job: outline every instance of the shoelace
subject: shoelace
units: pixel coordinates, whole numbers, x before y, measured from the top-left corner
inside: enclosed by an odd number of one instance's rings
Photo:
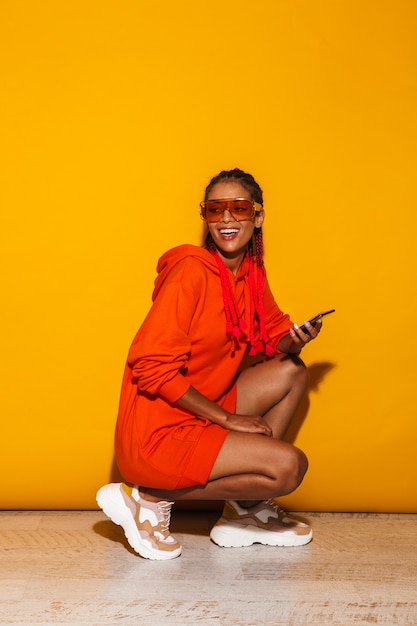
[[[164,501],[160,501],[158,504],[158,509],[162,517],[161,522],[161,526],[164,532],[170,533],[170,528],[171,509],[173,502]]]
[[[264,501],[273,508],[277,516],[278,520],[281,520],[285,515],[285,511],[283,511],[279,505],[272,499],[267,499],[269,500]]]

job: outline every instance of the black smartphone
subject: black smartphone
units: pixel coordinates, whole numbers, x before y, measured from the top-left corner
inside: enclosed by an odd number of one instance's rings
[[[312,325],[313,327],[317,321],[323,317],[332,313],[335,312],[335,308],[330,310],[324,311],[316,315],[307,321]],[[308,332],[304,324],[299,327],[303,332]]]

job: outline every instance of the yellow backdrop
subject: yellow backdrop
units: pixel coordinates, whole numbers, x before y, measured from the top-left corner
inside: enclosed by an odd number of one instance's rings
[[[329,306],[338,312],[326,320],[321,338],[305,350],[304,357],[311,370],[312,384],[291,435],[310,457],[310,470],[301,488],[283,503],[300,510],[417,511],[415,354],[416,346],[416,216],[417,4],[406,0],[286,0],[134,1],[86,0],[7,1],[0,3],[0,30],[2,146],[0,152],[2,346],[1,373],[1,506],[7,508],[95,508],[95,490],[113,476],[113,432],[122,372],[129,344],[149,306],[157,259],[168,248],[184,242],[200,243],[202,228],[196,208],[208,179],[220,169],[239,166],[252,172],[263,186],[266,204],[266,258],[269,277],[279,304],[299,321]]]

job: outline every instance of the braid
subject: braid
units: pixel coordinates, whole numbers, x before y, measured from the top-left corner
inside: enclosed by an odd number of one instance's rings
[[[264,289],[265,273],[263,257],[263,237],[261,228],[255,228],[252,240],[252,245],[248,247],[249,265],[249,279],[248,277],[251,306],[250,316],[251,324],[249,333],[250,343],[249,354],[254,355],[258,353],[264,353],[268,356],[272,356],[276,351],[271,344],[265,325],[264,300]],[[255,346],[254,333],[254,324],[255,316],[258,320],[259,326],[259,340]]]
[[[253,236],[255,247],[257,263],[259,267],[263,267],[264,265],[263,252],[264,254],[262,229],[255,227],[254,232],[254,236]]]
[[[226,266],[218,253],[214,244],[211,239],[206,246],[208,250],[214,257],[217,263],[219,269],[226,320],[226,333],[233,341],[234,347],[238,347],[239,343],[239,339],[245,336],[246,324],[243,318],[241,317]]]

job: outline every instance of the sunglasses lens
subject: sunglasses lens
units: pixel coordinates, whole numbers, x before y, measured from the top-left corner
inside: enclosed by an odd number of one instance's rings
[[[239,221],[252,219],[254,211],[253,201],[247,199],[231,199],[229,200],[213,200],[202,203],[202,209],[204,218],[210,222],[216,222],[220,220],[223,214],[226,209],[230,212],[235,220]]]

